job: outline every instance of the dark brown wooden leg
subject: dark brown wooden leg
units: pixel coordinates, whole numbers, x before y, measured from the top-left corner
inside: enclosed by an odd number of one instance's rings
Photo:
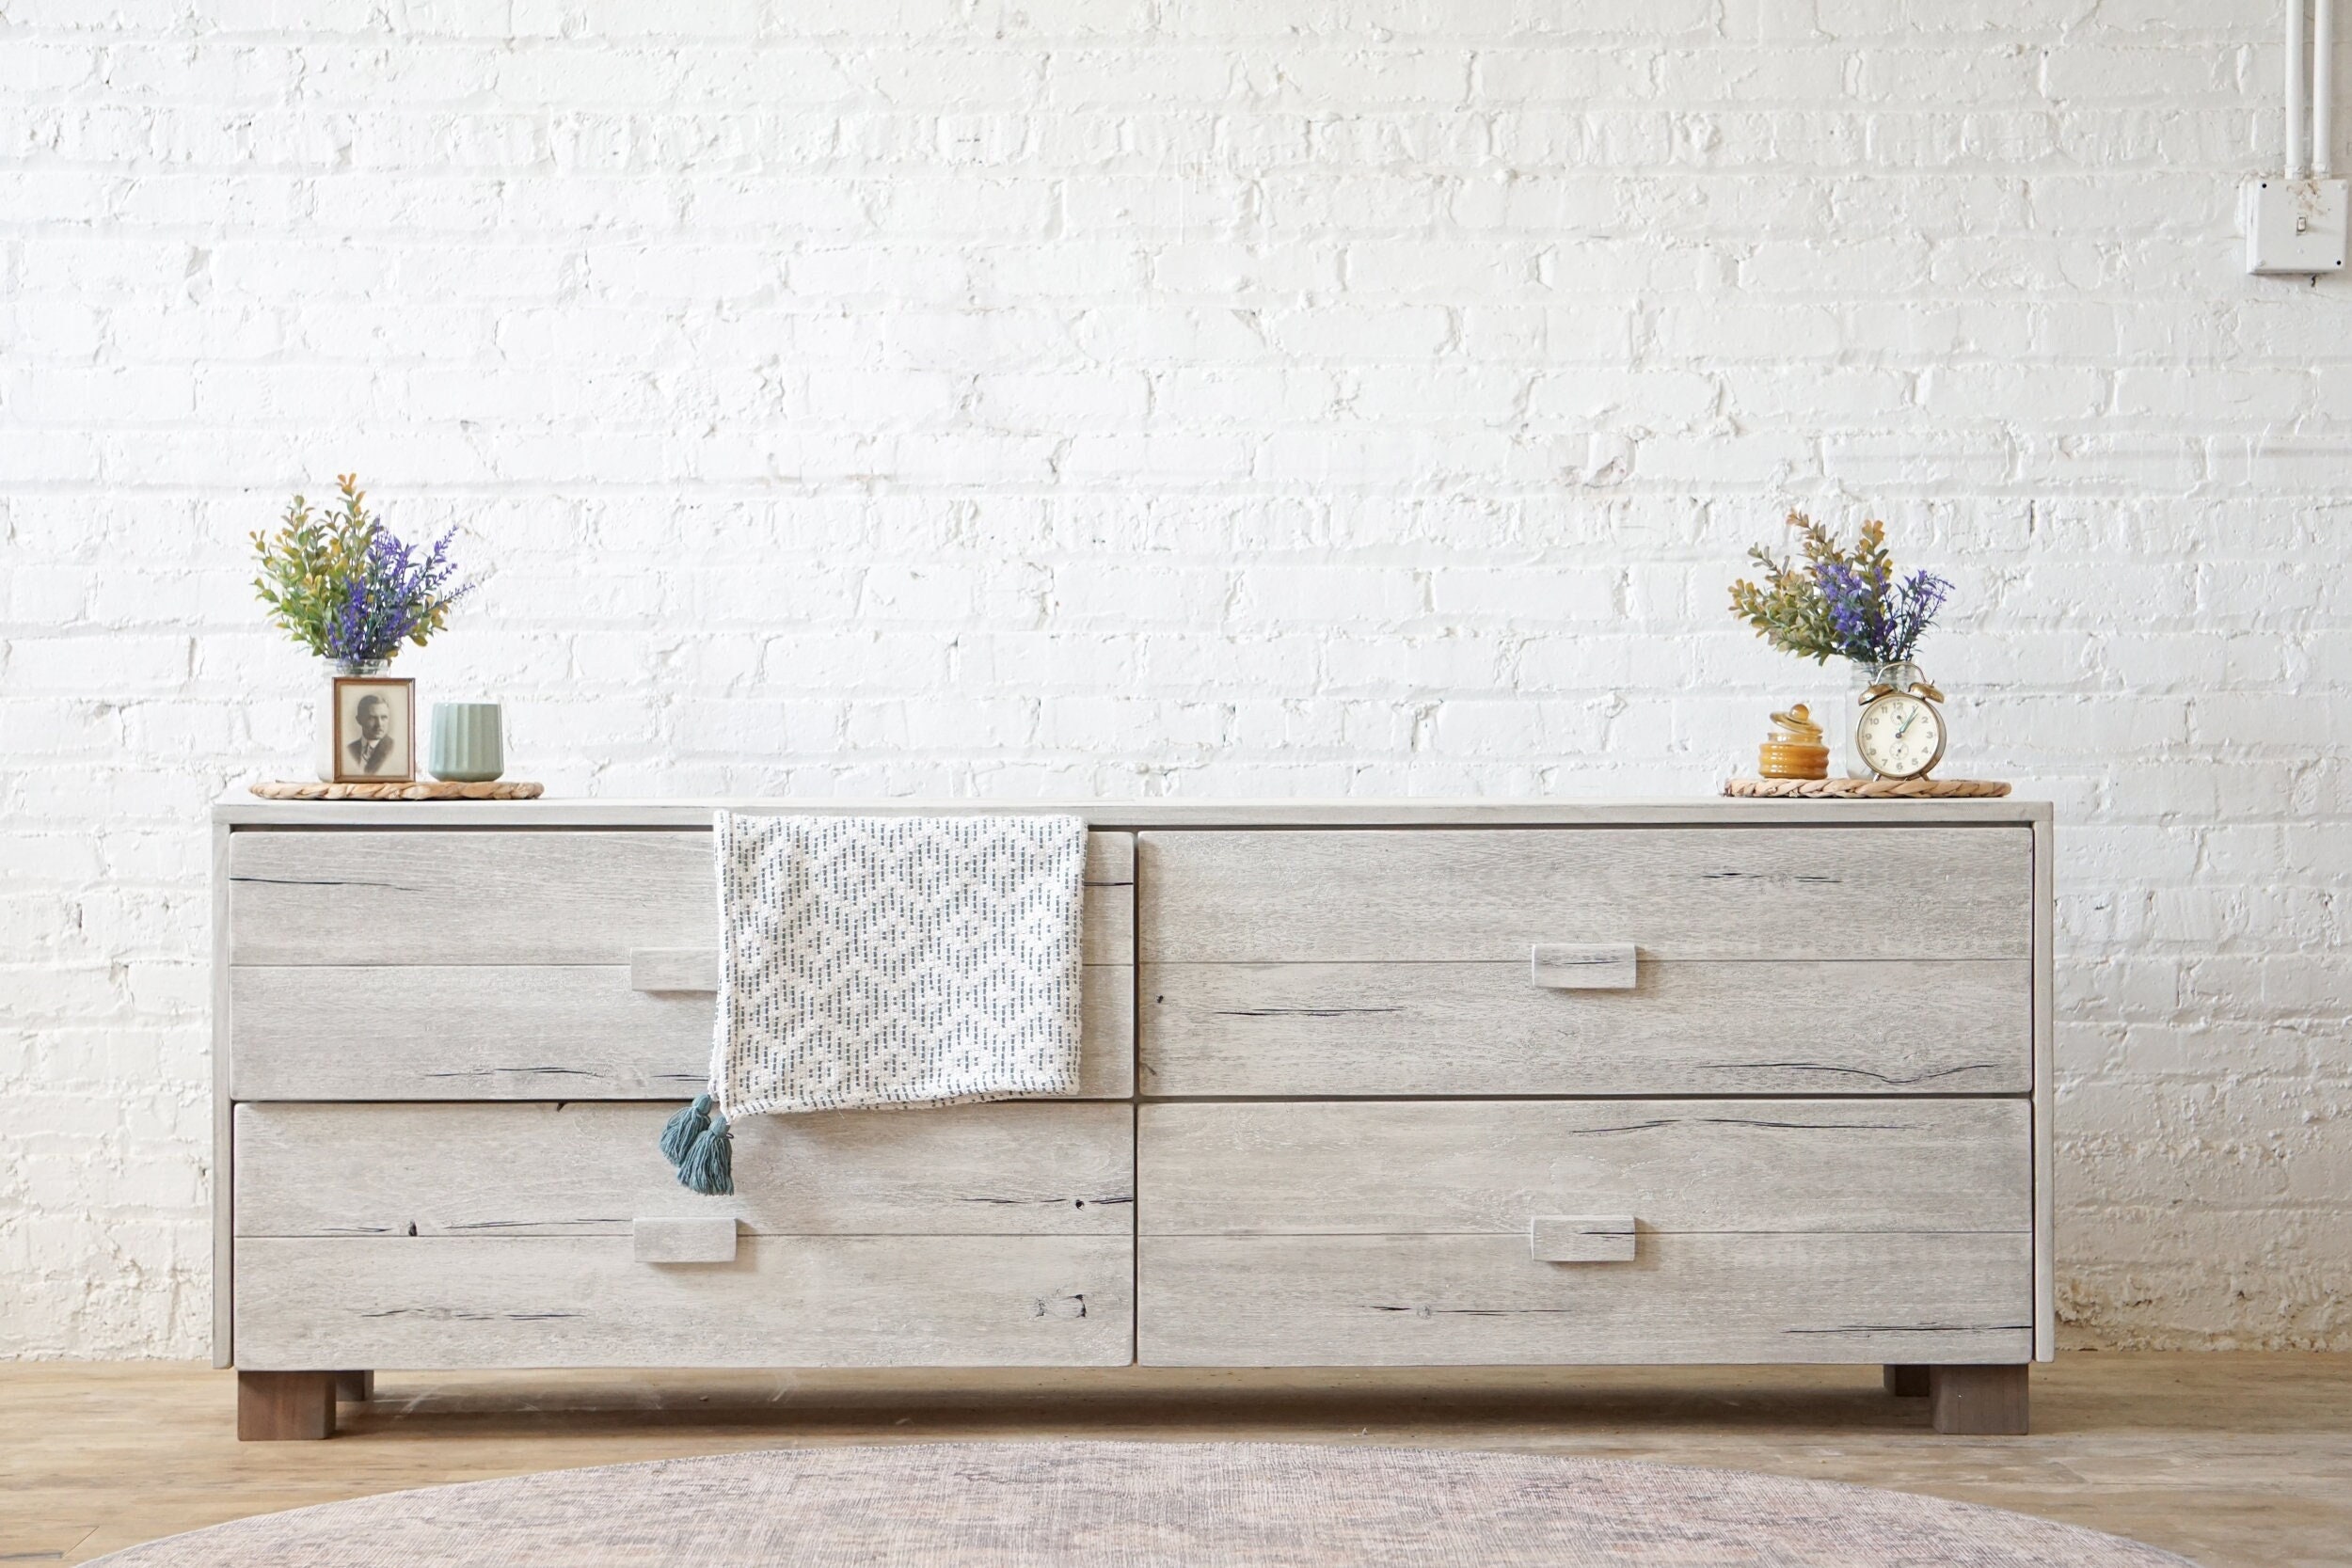
[[[1976,1435],[2022,1435],[2028,1432],[2028,1368],[2025,1365],[1994,1365],[1991,1366],[1936,1366],[1930,1369],[1931,1411],[1933,1429],[1940,1433]]]
[[[311,1440],[331,1437],[335,1429],[335,1393],[338,1374],[330,1371],[238,1371],[238,1435],[241,1441]]]
[[[1928,1398],[1931,1392],[1930,1369],[1925,1365],[1902,1364],[1887,1364],[1883,1367],[1883,1383],[1886,1393],[1897,1398]]]
[[[335,1397],[337,1401],[346,1402],[368,1402],[373,1399],[373,1370],[342,1370],[335,1373]]]

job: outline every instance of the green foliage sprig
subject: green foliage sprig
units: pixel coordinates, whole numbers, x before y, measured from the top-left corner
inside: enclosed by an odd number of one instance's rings
[[[1819,584],[1821,567],[1892,570],[1883,546],[1883,523],[1865,522],[1853,551],[1844,549],[1829,528],[1793,511],[1786,518],[1787,525],[1799,532],[1804,562],[1775,556],[1763,545],[1751,547],[1748,558],[1763,572],[1763,585],[1742,579],[1730,589],[1733,611],[1779,650],[1822,662],[1845,652],[1843,638]]]
[[[295,495],[275,537],[258,531],[251,537],[259,557],[261,574],[254,582],[258,594],[270,610],[272,621],[318,657],[327,657],[334,619],[348,599],[350,584],[361,575],[370,546],[380,524],[367,510],[355,473],[337,477],[342,499],[339,512],[314,513],[304,496]]]

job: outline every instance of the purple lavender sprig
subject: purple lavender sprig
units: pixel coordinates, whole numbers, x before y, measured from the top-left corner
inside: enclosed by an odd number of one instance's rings
[[[1881,663],[1908,662],[1926,631],[1931,627],[1953,586],[1947,579],[1922,570],[1904,579],[1888,615],[1888,644],[1895,651]]]
[[[1947,580],[1923,570],[1896,584],[1888,562],[1882,556],[1857,562],[1820,562],[1814,573],[1841,652],[1846,657],[1881,665],[1908,662],[1947,597],[1951,585]]]
[[[325,629],[326,657],[346,663],[374,663],[391,658],[405,641],[422,644],[428,636],[444,626],[450,609],[475,586],[456,579],[456,569],[448,553],[456,530],[446,532],[424,553],[378,526],[373,531],[360,562]]]

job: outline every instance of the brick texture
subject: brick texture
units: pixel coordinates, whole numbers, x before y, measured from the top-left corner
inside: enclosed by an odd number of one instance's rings
[[[1688,795],[1750,760],[1772,705],[1843,700],[1843,677],[1774,656],[1726,618],[1724,586],[1787,506],[1889,519],[1904,556],[1958,578],[1957,613],[1927,661],[1955,701],[1951,771],[2012,777],[2059,803],[2061,1293],[2074,1343],[2352,1347],[2352,980],[2340,900],[2352,863],[2352,602],[2342,562],[2352,447],[2352,287],[2245,277],[2234,230],[2237,185],[2276,157],[2276,8],[2208,0],[5,0],[0,53],[0,1355],[199,1354],[207,1308],[206,805],[252,777],[301,768],[317,674],[252,605],[245,534],[355,468],[405,532],[460,528],[465,557],[496,572],[444,641],[399,661],[432,697],[504,699],[516,770],[565,794]]]

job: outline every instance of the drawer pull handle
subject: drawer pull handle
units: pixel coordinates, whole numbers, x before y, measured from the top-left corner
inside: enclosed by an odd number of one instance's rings
[[[731,1263],[737,1257],[738,1227],[735,1216],[709,1216],[637,1218],[632,1223],[634,1260],[641,1263]]]
[[[630,983],[632,990],[649,992],[714,992],[718,990],[719,954],[712,949],[636,949],[630,953]]]
[[[1545,1262],[1629,1262],[1636,1259],[1636,1219],[1630,1214],[1588,1216],[1534,1216],[1531,1223],[1531,1253],[1534,1260]]]
[[[1536,987],[1548,989],[1632,989],[1636,986],[1637,950],[1633,944],[1571,944],[1541,943],[1533,945],[1531,956],[1531,979]]]

